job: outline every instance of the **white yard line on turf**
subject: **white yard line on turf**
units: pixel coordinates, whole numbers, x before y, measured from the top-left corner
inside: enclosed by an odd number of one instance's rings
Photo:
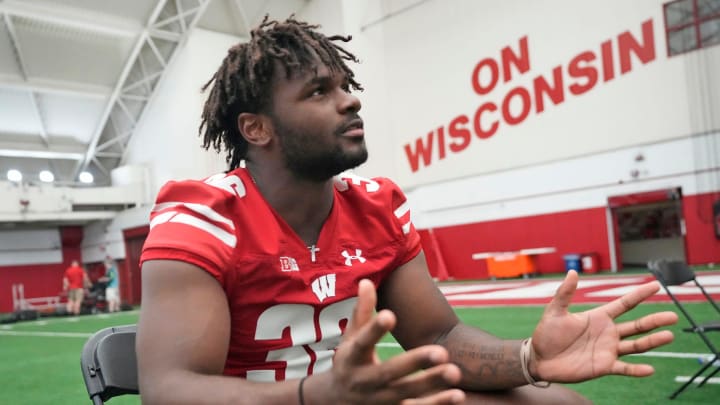
[[[690,380],[690,376],[676,376],[675,378],[675,382],[682,383],[684,383]],[[716,377],[714,377],[709,379],[706,383],[707,384],[720,384],[720,378]],[[696,377],[693,383],[698,384],[703,381],[704,377]]]
[[[63,337],[84,338],[88,338],[93,334],[91,333],[67,332],[50,332],[28,331],[16,331],[0,330],[0,336],[11,336],[34,337]]]
[[[51,324],[57,324],[69,322],[78,322],[85,319],[92,319],[96,318],[105,319],[121,315],[130,315],[139,313],[139,310],[133,310],[129,311],[123,311],[112,313],[91,314],[79,316],[53,317],[34,321],[20,322],[12,324],[8,324],[0,325],[0,330],[16,329],[14,327],[31,326],[43,326]]]
[[[90,337],[93,333],[67,332],[53,332],[31,331],[0,330],[0,336],[13,336],[36,337],[67,337],[86,338]],[[675,358],[698,359],[705,359],[709,355],[706,353],[690,353],[662,352],[653,351],[639,354],[631,354],[631,356],[657,357],[662,358]],[[380,342],[375,346],[385,348],[400,348],[400,344],[393,342]]]

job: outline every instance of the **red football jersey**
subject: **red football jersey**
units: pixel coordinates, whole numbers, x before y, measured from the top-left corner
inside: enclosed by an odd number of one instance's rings
[[[322,228],[316,245],[309,248],[263,198],[246,169],[241,168],[200,181],[169,182],[161,189],[151,215],[150,232],[144,245],[141,262],[157,259],[178,260],[199,266],[216,278],[227,293],[231,316],[231,339],[224,373],[258,381],[276,381],[300,377],[330,369],[334,353],[357,300],[357,288],[360,280],[367,277],[378,286],[388,274],[417,255],[421,250],[419,237],[411,222],[406,197],[394,183],[387,179],[365,179],[352,174],[343,174],[335,178],[333,207]]]

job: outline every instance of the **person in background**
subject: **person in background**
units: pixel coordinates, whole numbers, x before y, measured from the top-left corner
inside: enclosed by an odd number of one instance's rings
[[[85,288],[89,287],[91,283],[85,271],[79,264],[78,260],[73,260],[70,266],[65,270],[63,278],[63,289],[67,294],[66,313],[78,316],[80,313],[84,295]]]
[[[101,280],[106,283],[105,296],[108,306],[108,312],[118,312],[120,307],[119,284],[119,280],[116,262],[111,257],[107,257],[104,264],[105,266],[105,273]]]
[[[136,342],[139,384],[143,404],[274,404],[285,405],[358,404],[583,404],[589,402],[573,390],[556,383],[577,383],[610,374],[639,377],[653,374],[651,365],[626,362],[620,356],[648,351],[673,341],[673,333],[659,328],[677,322],[674,312],[660,312],[620,322],[615,319],[659,291],[657,282],[644,284],[610,303],[580,313],[567,310],[578,284],[578,273],[569,271],[531,336],[525,339],[503,339],[461,322],[429,274],[417,232],[410,219],[409,205],[402,190],[387,178],[366,179],[346,171],[367,160],[360,100],[351,92],[362,88],[345,62],[358,60],[337,43],[350,38],[324,35],[315,26],[290,18],[282,22],[266,20],[251,32],[251,38],[231,48],[221,66],[204,88],[211,88],[201,121],[205,146],[228,152],[229,171],[201,180],[171,181],[161,189],[151,213],[150,230],[142,252],[142,303]],[[388,333],[392,333],[405,351],[381,362],[374,347]]]

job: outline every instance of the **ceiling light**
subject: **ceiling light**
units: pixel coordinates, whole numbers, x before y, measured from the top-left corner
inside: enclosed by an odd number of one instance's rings
[[[18,170],[14,169],[10,169],[7,173],[7,179],[10,181],[14,182],[18,182],[22,181],[22,173]]]
[[[54,181],[54,177],[53,173],[48,170],[41,170],[39,174],[39,178],[42,182],[49,183]]]
[[[79,174],[79,181],[86,184],[93,183],[94,179],[93,175],[90,172],[84,171]]]

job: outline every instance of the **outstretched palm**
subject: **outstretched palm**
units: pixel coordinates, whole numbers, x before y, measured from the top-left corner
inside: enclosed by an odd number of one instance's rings
[[[543,380],[559,382],[578,382],[605,375],[612,374],[641,377],[651,375],[654,371],[651,365],[643,364],[632,364],[619,360],[619,356],[647,351],[671,342],[673,338],[672,332],[666,330],[652,333],[635,339],[623,340],[623,339],[648,332],[660,327],[671,325],[677,322],[677,315],[672,312],[664,312],[654,313],[631,321],[615,323],[615,319],[657,292],[659,285],[655,282],[647,283],[609,303],[581,313],[569,313],[568,308],[577,287],[578,274],[571,270],[556,293],[552,301],[546,308],[542,318],[533,334],[534,361],[530,369]]]

